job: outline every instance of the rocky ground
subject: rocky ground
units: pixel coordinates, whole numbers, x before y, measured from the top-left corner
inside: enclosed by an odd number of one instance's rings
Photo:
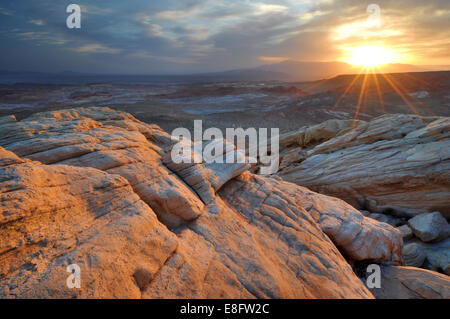
[[[360,121],[330,120],[319,125],[304,127],[296,131],[283,135],[280,140],[282,147],[282,158],[279,172],[275,174],[286,180],[310,188],[315,191],[343,199],[362,211],[364,215],[396,227],[401,231],[405,245],[403,249],[403,260],[405,265],[426,268],[450,275],[450,227],[447,221],[450,217],[450,117],[421,117],[414,115],[385,115],[368,122]]]
[[[203,120],[204,127],[217,127],[221,129],[232,127],[278,127],[283,134],[307,125],[319,124],[330,119],[360,119],[366,121],[385,114],[419,114],[423,116],[449,116],[450,102],[450,71],[436,72],[398,73],[394,74],[342,75],[320,81],[308,82],[251,81],[175,82],[162,79],[151,83],[124,83],[110,78],[110,82],[77,84],[50,84],[30,83],[0,84],[0,116],[15,114],[19,120],[37,112],[78,107],[105,106],[130,113],[143,122],[158,125],[169,133],[178,126],[192,129],[194,120]]]
[[[450,298],[450,281],[440,245],[446,245],[448,236],[448,193],[448,118],[427,118],[422,121],[412,116],[390,117],[359,123],[355,130],[339,120],[321,130],[304,128],[283,138],[283,163],[278,176],[264,177],[250,173],[248,164],[174,164],[167,155],[175,141],[158,126],[144,123],[129,114],[106,108],[91,107],[37,113],[20,120],[12,116],[0,117],[0,298],[11,298],[342,298]],[[382,273],[381,288],[366,287],[366,264],[381,264]],[[81,269],[81,289],[71,289],[66,285],[67,267],[76,263]],[[361,159],[383,162],[383,169],[376,174],[358,164]],[[346,159],[340,166],[341,175],[333,172],[337,151]],[[310,177],[316,161],[323,163],[323,172]],[[398,168],[399,161],[406,161],[397,174],[388,168]],[[426,262],[439,271],[420,269]],[[404,260],[413,260],[416,267],[404,266]],[[350,178],[338,179],[343,174],[350,174]],[[411,179],[411,183],[403,187],[403,181]],[[382,184],[390,174],[392,181]],[[397,189],[392,198],[387,194]],[[414,208],[407,202],[413,198]],[[344,198],[329,197],[327,193]],[[375,125],[382,120],[386,125]],[[365,153],[370,148],[372,157]]]

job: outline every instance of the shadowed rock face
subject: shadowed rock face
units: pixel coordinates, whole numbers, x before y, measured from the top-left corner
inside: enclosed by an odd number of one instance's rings
[[[373,298],[369,291],[355,274],[346,259],[398,264],[402,246],[401,233],[389,225],[367,218],[341,200],[318,194],[296,185],[272,178],[264,178],[245,172],[241,174],[227,164],[194,166],[192,176],[200,176],[214,202],[214,208],[207,205],[190,183],[164,165],[162,159],[172,143],[171,138],[157,127],[139,122],[128,114],[104,108],[82,108],[37,114],[18,123],[12,116],[0,120],[0,184],[0,297],[59,298],[63,297],[142,298]],[[78,264],[81,269],[81,289],[69,289],[66,285],[68,264]]]
[[[449,218],[450,210],[450,119],[434,117],[423,118],[413,115],[384,115],[369,122],[357,121],[351,125],[348,121],[331,120],[315,126],[304,128],[281,137],[280,144],[286,146],[284,151],[302,147],[306,154],[306,158],[288,165],[284,162],[284,168],[278,174],[284,179],[320,192],[341,198],[360,208],[367,208],[373,212],[382,212],[388,208],[405,215],[426,211],[439,211]]]
[[[381,287],[371,289],[372,293],[379,299],[450,299],[450,281],[448,276],[427,270],[410,267],[404,267],[390,266],[390,267],[381,267]]]

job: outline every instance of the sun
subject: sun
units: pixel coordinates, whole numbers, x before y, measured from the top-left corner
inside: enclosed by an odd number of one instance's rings
[[[386,48],[378,46],[363,46],[349,49],[349,57],[346,62],[356,66],[369,67],[374,67],[393,62],[394,60],[394,55],[392,51]]]

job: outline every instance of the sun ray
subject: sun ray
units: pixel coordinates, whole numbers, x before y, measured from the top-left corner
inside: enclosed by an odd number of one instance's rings
[[[330,78],[320,80],[311,85],[307,87],[302,89],[304,91],[308,93],[308,91],[313,90],[311,89],[317,88],[323,85],[331,80],[334,76],[328,77]]]
[[[358,79],[361,75],[363,73],[364,69],[361,69],[359,73],[355,75],[353,79],[349,85],[347,87],[339,98],[331,109],[332,110],[336,109],[341,101],[342,101],[346,94],[347,94],[354,84]]]
[[[383,76],[386,80],[391,86],[395,91],[401,98],[410,108],[413,112],[421,118],[422,118],[422,115],[418,112],[414,106],[406,97],[401,91],[393,82],[390,78],[389,74],[382,74]]]
[[[374,81],[376,88],[377,93],[381,108],[382,108],[383,113],[386,113],[386,109],[384,104],[384,100],[382,95],[380,86],[376,72],[372,72],[372,75],[374,79]]]
[[[413,95],[408,95],[410,99],[414,100],[417,103],[425,109],[430,115],[434,115],[434,114],[429,107]],[[392,76],[391,79],[396,85],[399,89],[407,94],[407,91],[400,82],[396,81]]]
[[[361,86],[360,92],[357,105],[356,107],[354,116],[353,121],[353,128],[355,128],[356,124],[356,119],[357,121],[360,110],[364,94],[365,94],[365,90],[367,82],[368,75],[368,71],[366,68],[366,71],[364,75],[363,82]]]
[[[404,75],[416,81],[426,85],[428,86],[432,85],[429,82],[423,79],[421,79],[412,75],[413,74],[408,73],[404,73]]]

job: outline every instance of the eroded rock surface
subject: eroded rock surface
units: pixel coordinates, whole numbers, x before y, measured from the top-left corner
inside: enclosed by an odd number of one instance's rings
[[[385,115],[368,122],[358,121],[351,125],[348,121],[325,122],[318,126],[309,127],[292,134],[280,138],[280,143],[289,149],[300,148],[307,153],[306,159],[292,163],[278,173],[283,179],[308,187],[318,192],[338,197],[357,207],[370,210],[373,214],[391,210],[398,215],[412,216],[418,213],[438,211],[448,218],[450,213],[450,118],[428,117],[423,118],[413,115]]]
[[[408,266],[425,267],[431,270],[444,273],[450,276],[450,238],[436,243],[426,243],[416,240],[406,244],[402,250],[404,265]]]
[[[450,277],[448,276],[427,270],[410,267],[404,267],[390,266],[390,267],[381,267],[381,287],[371,289],[371,291],[378,299],[450,299]]]
[[[442,239],[448,238],[450,235],[450,226],[444,217],[438,212],[429,213],[421,214],[412,218],[408,221],[408,225],[410,226],[414,234],[424,242],[436,241]]]
[[[94,107],[39,113],[19,122],[12,121],[0,126],[0,130],[3,134],[0,140],[0,145],[14,152],[19,156],[49,164],[63,164],[82,167],[93,167],[112,174],[118,174],[126,178],[140,197],[157,212],[159,218],[164,221],[167,225],[175,227],[186,221],[194,219],[204,212],[204,204],[192,191],[187,185],[164,166],[160,164],[162,153],[162,147],[170,145],[170,136],[156,126],[143,123],[126,113],[104,108]]]
[[[396,264],[400,263],[402,245],[401,232],[387,224],[365,217],[357,210],[343,201],[338,199],[316,193],[309,190],[278,179],[265,179],[255,175],[244,174],[229,182],[220,193],[224,199],[230,203],[230,205],[253,221],[262,219],[266,213],[269,217],[273,214],[271,210],[278,210],[292,212],[306,210],[323,230],[341,250],[344,254],[354,260],[386,261]],[[284,223],[289,223],[290,227],[297,217],[289,214]]]
[[[363,216],[360,212],[341,200],[316,193],[278,178],[260,177],[228,164],[200,165],[193,168],[193,174],[206,186],[215,206],[211,207],[183,174],[173,172],[162,162],[174,140],[156,126],[142,123],[128,114],[105,108],[82,108],[36,114],[19,122],[12,117],[0,120],[0,160],[0,266],[0,297],[59,298],[63,297],[162,298],[373,298],[372,294],[355,274],[347,260],[370,261],[387,264],[399,264],[402,247],[401,232],[389,225]],[[81,269],[81,288],[73,290],[66,286],[68,264],[78,264]]]
[[[114,174],[109,174],[93,168],[83,168],[64,165],[46,165],[21,159],[12,153],[0,148],[0,287],[0,297],[5,298],[70,298],[74,297],[93,298],[138,298],[142,295],[133,278],[133,274],[141,267],[151,275],[155,274],[178,246],[176,236],[160,223],[149,206],[145,204],[133,190],[125,178]],[[65,270],[69,264],[76,264],[81,268],[82,282],[82,289],[69,289],[66,285],[66,280],[69,275]]]

